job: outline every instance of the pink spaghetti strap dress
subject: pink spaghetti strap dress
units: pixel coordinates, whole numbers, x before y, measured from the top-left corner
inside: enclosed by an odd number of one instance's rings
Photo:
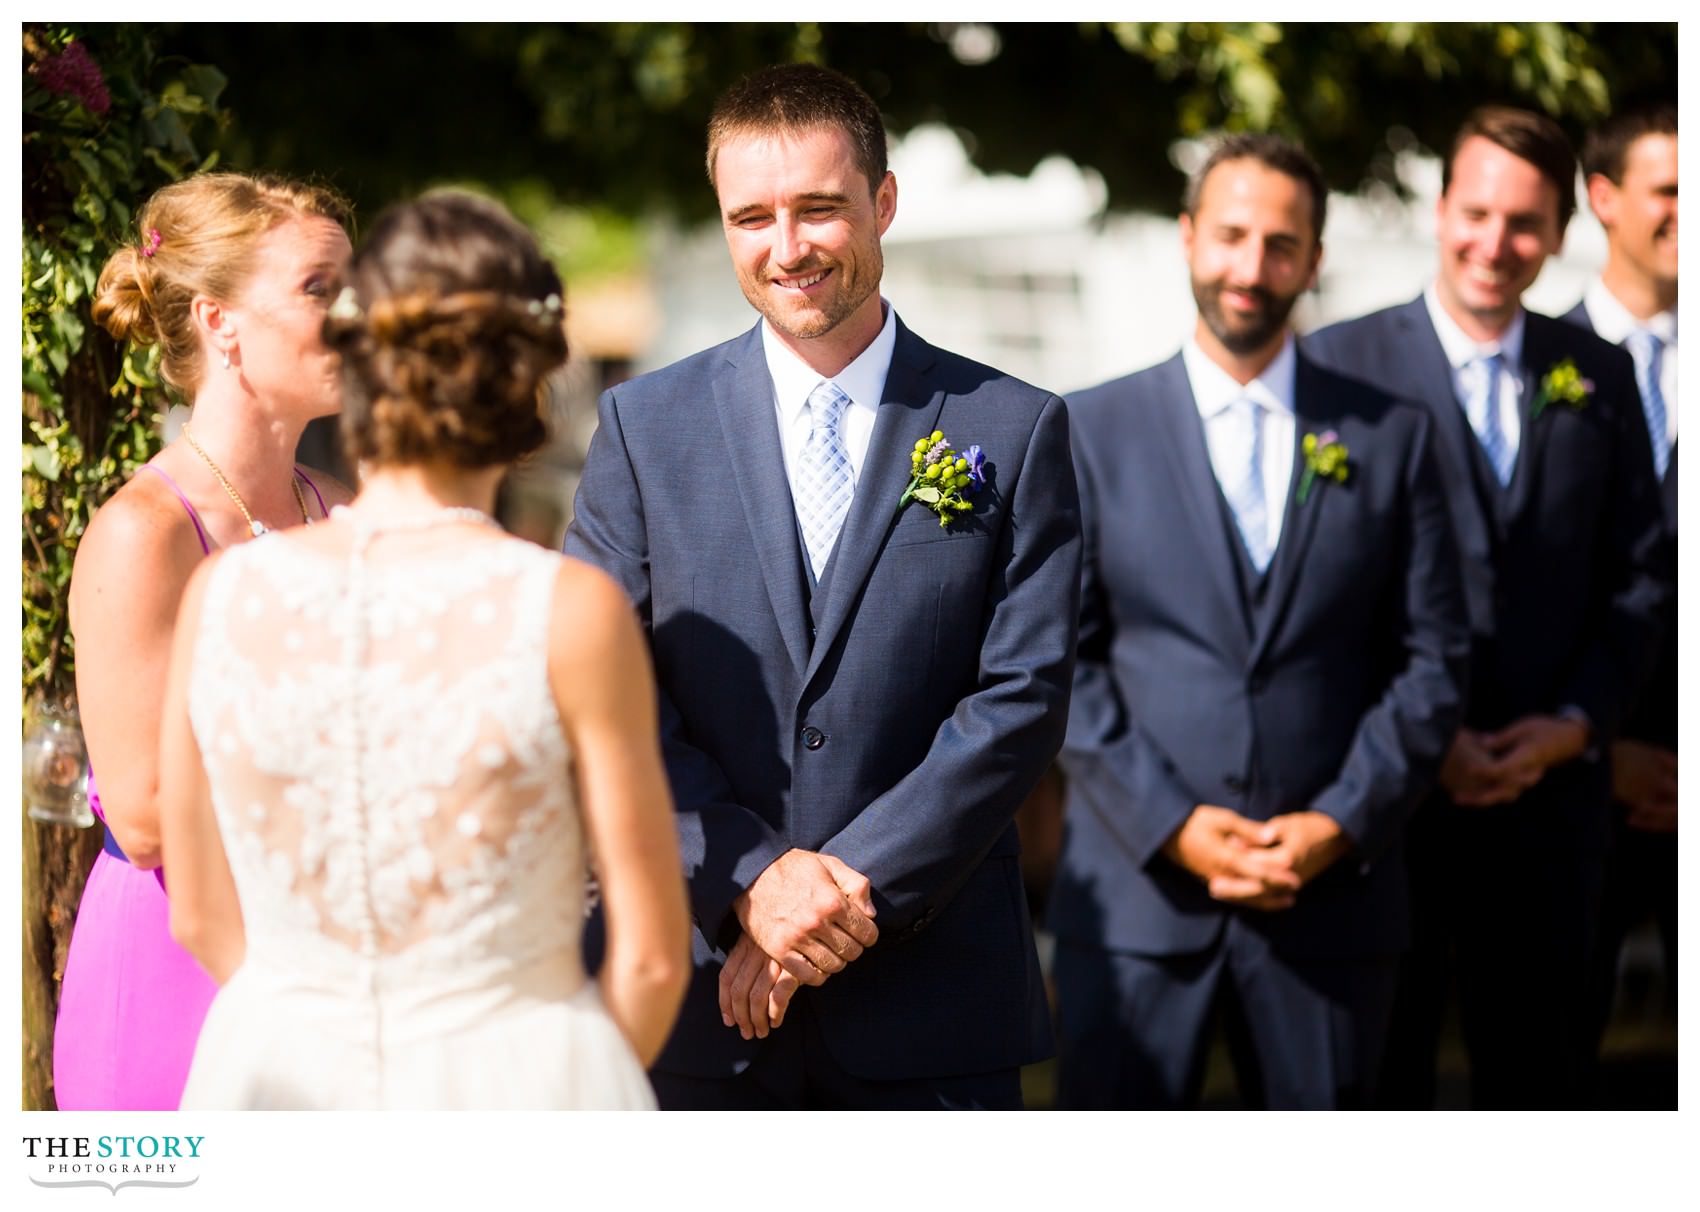
[[[108,830],[103,849],[92,868],[80,902],[65,966],[53,1045],[55,1097],[61,1110],[176,1110],[203,1019],[217,988],[195,960],[171,938],[163,869],[140,870],[130,864]],[[159,468],[147,463],[143,469],[158,474],[177,495],[193,522],[204,553],[211,553],[211,542],[197,513],[177,484]],[[299,468],[296,474],[317,499],[322,517],[327,511],[320,491]],[[105,820],[92,772],[88,798],[93,811]]]

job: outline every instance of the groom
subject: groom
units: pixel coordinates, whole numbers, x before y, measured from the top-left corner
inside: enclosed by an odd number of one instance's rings
[[[707,163],[740,287],[763,319],[745,335],[605,393],[566,548],[619,578],[648,626],[661,690],[664,751],[675,796],[693,914],[695,976],[676,1030],[652,1075],[663,1107],[707,1109],[1020,1107],[1019,1066],[1050,1054],[1048,1016],[1022,887],[1013,814],[1060,747],[1072,670],[1081,537],[1065,416],[1058,398],[921,341],[880,296],[881,237],[894,219],[897,195],[877,106],[854,82],[821,67],[791,64],[757,71],[721,97],[710,120]]]

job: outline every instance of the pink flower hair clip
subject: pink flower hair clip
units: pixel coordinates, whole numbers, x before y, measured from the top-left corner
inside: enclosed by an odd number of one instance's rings
[[[148,239],[142,248],[143,255],[150,258],[154,256],[162,241],[161,234],[157,228],[149,228],[148,233]]]

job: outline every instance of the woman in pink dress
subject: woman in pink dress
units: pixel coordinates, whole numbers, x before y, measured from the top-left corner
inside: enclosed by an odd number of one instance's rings
[[[158,760],[160,720],[173,627],[182,591],[196,565],[211,550],[319,519],[351,495],[327,476],[294,467],[293,452],[308,420],[337,412],[340,397],[337,361],[319,336],[334,280],[350,255],[346,203],[328,190],[274,178],[220,172],[191,178],[158,191],[138,214],[138,241],[111,256],[99,281],[93,316],[117,339],[162,346],[161,374],[193,405],[185,430],[100,508],[78,546],[70,595],[80,714],[99,791],[89,797],[108,832],[81,899],[64,974],[54,1044],[55,1093],[60,1109],[176,1109],[214,983],[171,938],[159,843]]]

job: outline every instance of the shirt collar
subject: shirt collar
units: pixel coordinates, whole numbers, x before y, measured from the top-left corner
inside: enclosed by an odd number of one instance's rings
[[[882,329],[869,346],[831,380],[854,404],[876,410],[881,402],[895,346],[895,309],[882,296],[881,303],[885,318]],[[775,336],[764,318],[760,323],[763,348],[783,423],[793,424],[805,409],[810,395],[825,377],[804,362]]]
[[[1269,411],[1293,415],[1296,371],[1296,341],[1289,329],[1277,354],[1258,376],[1243,386],[1210,358],[1197,343],[1196,336],[1190,337],[1182,348],[1182,358],[1200,415],[1206,419],[1212,418],[1242,398],[1252,398]]]
[[[1508,370],[1514,370],[1521,362],[1525,326],[1525,311],[1519,306],[1511,322],[1495,341],[1480,342],[1466,334],[1447,312],[1438,299],[1435,284],[1431,281],[1423,295],[1430,319],[1451,367],[1456,371],[1476,360],[1496,353],[1501,355]]]
[[[1589,320],[1597,334],[1608,341],[1620,344],[1636,329],[1643,328],[1651,330],[1665,345],[1674,345],[1677,339],[1677,307],[1656,314],[1645,321],[1634,316],[1605,285],[1601,278],[1597,277],[1589,282],[1584,295],[1584,302]]]

